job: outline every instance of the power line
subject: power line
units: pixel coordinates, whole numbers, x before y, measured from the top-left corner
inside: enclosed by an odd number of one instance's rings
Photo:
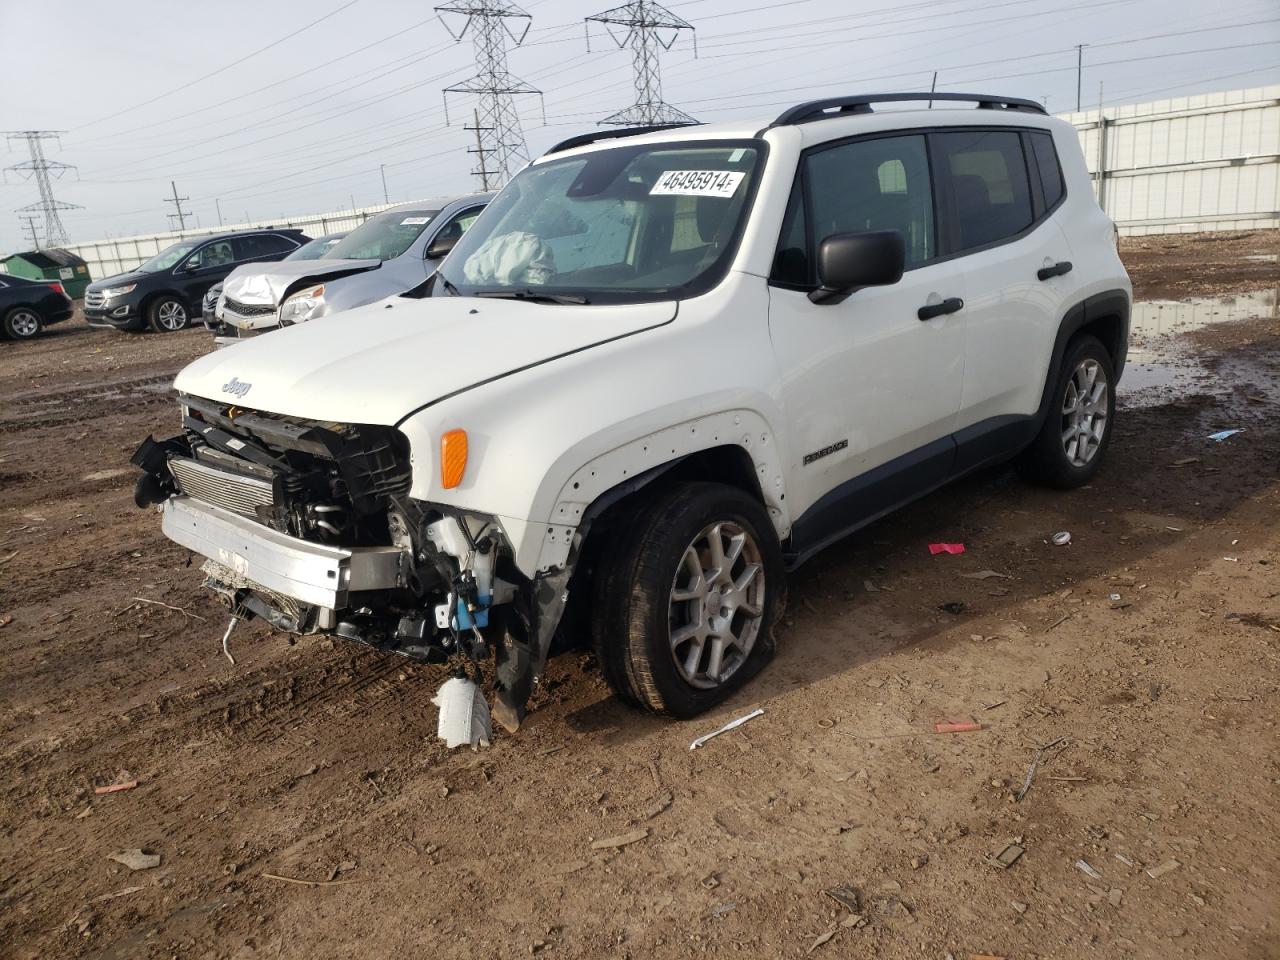
[[[202,82],[243,63],[250,59],[291,39],[358,3],[361,0],[348,0],[341,6],[274,41],[212,71],[149,99],[80,125],[79,129],[98,124],[149,105]]]
[[[625,4],[585,18],[589,50],[590,23],[601,23],[619,48],[631,47],[632,53],[635,100],[632,105],[610,115],[598,122],[603,125],[646,125],[696,122],[690,115],[662,100],[659,52],[671,49],[682,30],[694,31],[690,23],[652,0],[631,0]],[[619,35],[614,28],[625,28],[625,33]]]
[[[462,93],[474,95],[478,100],[476,125],[480,130],[482,147],[493,160],[493,170],[487,174],[495,186],[503,185],[516,169],[529,162],[530,157],[514,102],[517,95],[541,95],[541,91],[510,74],[507,65],[507,40],[519,47],[527,35],[532,17],[516,4],[499,0],[461,0],[453,4],[435,8],[447,30],[459,42],[471,31],[478,73],[469,79],[444,88],[447,124],[448,95]],[[443,15],[450,14],[466,17],[461,26],[455,33]],[[513,24],[521,22],[523,29],[518,30]]]
[[[51,179],[59,179],[69,170],[75,170],[73,165],[49,160],[44,156],[43,141],[59,139],[60,131],[25,130],[8,132],[7,137],[9,141],[26,140],[31,159],[4,169],[17,173],[25,179],[35,179],[40,195],[40,202],[19,208],[18,212],[41,210],[44,221],[46,242],[53,247],[65,246],[69,240],[59,214],[60,210],[79,209],[79,205],[59,201],[54,197],[51,183]]]

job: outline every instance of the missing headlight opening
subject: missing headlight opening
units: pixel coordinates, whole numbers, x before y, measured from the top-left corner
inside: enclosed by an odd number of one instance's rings
[[[216,593],[234,622],[261,618],[283,632],[337,636],[421,661],[451,663],[454,675],[482,681],[484,660],[495,657],[497,682],[495,717],[511,732],[520,727],[536,672],[541,669],[561,614],[570,565],[528,579],[517,569],[499,519],[410,499],[411,468],[408,440],[395,427],[306,421],[194,397],[183,397],[183,433],[160,442],[148,437],[131,461],[143,470],[134,494],[139,507],[161,504],[164,531],[172,540],[203,557],[204,585]]]

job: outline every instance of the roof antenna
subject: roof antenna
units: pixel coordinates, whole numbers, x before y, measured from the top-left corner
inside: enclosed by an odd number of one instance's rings
[[[930,89],[930,94],[936,92],[936,84],[938,73],[935,69],[933,73]],[[931,97],[928,102],[928,109],[932,109],[933,100]]]

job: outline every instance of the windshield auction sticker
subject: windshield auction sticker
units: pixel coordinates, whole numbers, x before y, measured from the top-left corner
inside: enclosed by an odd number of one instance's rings
[[[425,225],[430,221],[431,217],[417,216],[412,217],[407,217],[401,220],[401,225]]]
[[[726,198],[732,197],[745,174],[741,171],[687,170],[663,171],[650,191],[651,195],[707,196]]]

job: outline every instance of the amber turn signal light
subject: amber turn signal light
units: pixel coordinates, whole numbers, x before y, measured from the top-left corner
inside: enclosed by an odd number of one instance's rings
[[[468,454],[468,438],[465,430],[455,429],[447,432],[441,437],[441,478],[443,487],[447,489],[455,488],[460,485],[466,467]]]

